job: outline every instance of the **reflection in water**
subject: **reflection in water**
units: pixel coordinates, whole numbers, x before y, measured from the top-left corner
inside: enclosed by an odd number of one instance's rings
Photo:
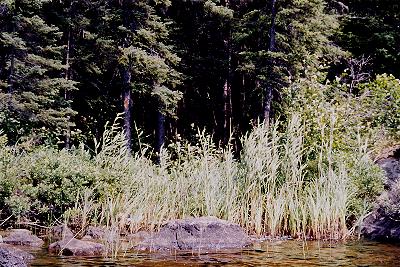
[[[212,253],[201,255],[195,252],[174,254],[174,253],[159,254],[127,253],[116,260],[96,258],[77,258],[53,256],[47,255],[46,251],[35,251],[36,259],[31,266],[132,266],[161,266],[165,267],[180,266],[399,266],[400,258],[400,246],[387,244],[382,244],[370,242],[349,242],[345,243],[329,242],[307,242],[307,243],[296,241],[272,242],[267,241],[254,246],[254,248],[243,251],[231,251],[228,253]]]

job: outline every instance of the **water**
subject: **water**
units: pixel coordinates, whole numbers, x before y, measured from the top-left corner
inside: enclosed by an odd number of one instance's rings
[[[164,254],[130,253],[123,255],[116,260],[97,258],[80,258],[57,256],[49,256],[45,250],[35,251],[36,260],[32,261],[32,266],[59,266],[63,267],[72,266],[157,266],[165,267],[180,266],[400,266],[400,245],[382,244],[373,242],[359,241],[355,241],[343,243],[331,242],[309,242],[305,243],[300,241],[279,241],[273,242],[267,241],[256,245],[255,244],[254,248],[242,251],[233,251],[222,253],[211,253],[204,255],[199,255],[194,252],[177,254],[169,253]]]

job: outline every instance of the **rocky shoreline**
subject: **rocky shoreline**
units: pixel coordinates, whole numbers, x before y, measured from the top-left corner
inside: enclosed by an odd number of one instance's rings
[[[191,251],[195,250],[201,253],[214,252],[227,249],[242,249],[247,247],[252,244],[251,239],[239,225],[213,217],[203,217],[181,220],[174,220],[167,223],[157,233],[139,232],[131,235],[112,237],[111,243],[123,239],[131,244],[129,250],[144,251],[161,251],[159,250]],[[65,225],[54,226],[46,237],[49,240],[47,249],[49,254],[68,256],[105,256],[107,252],[105,244],[109,241],[111,233],[105,228],[90,226],[86,229],[84,236],[80,239]],[[44,248],[47,242],[41,239],[28,230],[24,229],[12,229],[2,240],[3,244],[0,244],[0,267],[22,267],[29,266],[29,262],[34,258],[33,255],[25,251],[34,248]]]

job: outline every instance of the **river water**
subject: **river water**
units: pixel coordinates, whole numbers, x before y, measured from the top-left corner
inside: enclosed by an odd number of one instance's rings
[[[182,266],[400,266],[400,246],[392,244],[382,244],[373,242],[361,241],[342,242],[288,241],[265,241],[254,246],[254,248],[241,251],[233,251],[222,253],[210,253],[203,255],[193,252],[176,254],[172,253],[160,254],[136,253],[131,252],[119,256],[117,260],[98,258],[83,258],[56,256],[49,256],[45,250],[34,251],[36,258],[32,263],[32,266],[107,266],[159,266],[163,267]]]

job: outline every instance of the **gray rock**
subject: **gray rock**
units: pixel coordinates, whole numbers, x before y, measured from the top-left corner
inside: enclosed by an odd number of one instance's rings
[[[63,225],[58,225],[53,227],[50,232],[49,238],[51,239],[49,240],[56,241],[63,240],[63,239],[75,237],[72,231],[70,230],[66,224],[61,224]]]
[[[126,238],[128,240],[135,243],[139,243],[151,237],[151,233],[144,231],[139,231],[139,232],[132,234],[127,235]]]
[[[96,240],[104,239],[108,233],[108,231],[103,227],[89,226],[86,230],[85,236],[88,238],[90,237],[93,239],[98,239]]]
[[[49,247],[49,253],[60,254],[67,256],[102,256],[105,252],[105,246],[101,244],[93,242],[80,240],[73,238],[66,238],[66,239],[52,243]]]
[[[134,249],[141,250],[196,250],[196,252],[204,252],[225,249],[240,249],[249,246],[251,243],[251,239],[239,225],[231,223],[227,221],[221,220],[215,217],[203,217],[199,218],[196,218],[180,220],[173,220],[164,225],[158,233],[140,243]]]
[[[394,242],[400,242],[400,146],[395,146],[385,150],[376,162],[386,173],[386,191],[378,198],[376,206],[369,216],[364,220],[361,228],[361,232],[366,238],[379,241]]]
[[[31,231],[24,229],[13,229],[8,236],[3,238],[3,242],[6,244],[15,245],[28,246],[35,247],[39,247],[43,246],[44,242],[44,241],[31,233]]]
[[[20,249],[14,248],[11,246],[3,244],[1,244],[0,247],[0,267],[24,267],[28,266],[29,261],[33,259],[34,257],[30,254]]]
[[[376,164],[377,164],[385,171],[387,180],[386,183],[387,186],[391,187],[396,181],[400,180],[400,145],[399,145],[384,149],[384,151],[378,156],[376,160]]]
[[[386,172],[387,182],[386,180],[386,185],[390,187],[393,183],[399,180],[400,180],[400,160],[392,157],[390,158],[382,159],[377,161],[377,164]]]

